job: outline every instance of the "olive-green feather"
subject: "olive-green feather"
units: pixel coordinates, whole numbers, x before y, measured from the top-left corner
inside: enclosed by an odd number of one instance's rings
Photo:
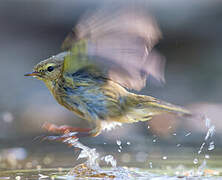
[[[63,71],[63,73],[73,73],[82,68],[90,65],[90,61],[88,59],[87,54],[88,50],[87,45],[87,40],[82,39],[74,44],[67,55],[64,60]]]

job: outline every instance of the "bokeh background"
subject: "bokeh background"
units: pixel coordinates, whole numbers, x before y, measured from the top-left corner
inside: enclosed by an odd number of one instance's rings
[[[74,163],[75,151],[63,144],[50,142],[43,142],[34,138],[47,133],[40,127],[47,121],[60,125],[65,124],[76,126],[87,126],[87,124],[59,105],[55,101],[43,83],[35,79],[22,76],[27,72],[30,72],[36,63],[60,52],[60,45],[77,20],[86,10],[95,8],[101,5],[102,1],[85,0],[81,1],[73,0],[54,1],[50,0],[28,1],[21,0],[0,1],[0,136],[0,169],[19,168],[32,168],[37,166],[50,167],[69,167]],[[201,156],[208,154],[212,157],[219,158],[222,152],[222,125],[221,121],[222,113],[222,40],[222,2],[218,0],[204,0],[200,1],[186,0],[150,0],[147,9],[156,18],[164,37],[156,47],[167,59],[166,70],[166,85],[159,87],[148,83],[147,87],[140,93],[151,95],[172,103],[184,106],[196,112],[205,114],[209,117],[216,128],[216,133],[213,138],[216,148],[210,151],[205,147]],[[207,130],[203,119],[176,119],[170,115],[155,118],[149,122],[125,125],[110,132],[105,132],[98,137],[80,140],[86,145],[97,148],[99,152],[106,154],[111,153],[117,158],[119,164],[127,164],[145,167],[152,161],[155,167],[155,160],[164,163],[166,159],[172,159],[180,163],[191,162],[197,155],[199,149],[204,140]],[[119,149],[116,140],[121,140],[123,149]]]

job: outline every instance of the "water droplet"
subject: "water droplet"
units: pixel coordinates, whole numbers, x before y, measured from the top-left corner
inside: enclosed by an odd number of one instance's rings
[[[154,143],[158,140],[155,139],[153,139],[153,143]]]
[[[122,149],[122,146],[119,146],[120,149]]]
[[[132,144],[128,141],[127,144],[128,145]]]
[[[181,173],[178,171],[176,171],[175,174],[177,176]]]
[[[208,149],[210,151],[214,149],[215,148],[214,141],[213,141],[211,142],[210,143]]]
[[[211,120],[207,117],[206,116],[202,117],[205,119],[205,125],[208,129],[209,128],[211,124]]]
[[[199,155],[201,153],[203,148],[205,144],[205,142],[203,142],[198,152]]]
[[[8,112],[4,112],[2,115],[2,117],[3,121],[7,123],[11,123],[14,119],[13,115],[11,114],[13,113]]]
[[[165,160],[167,159],[167,156],[163,156],[162,159]]]
[[[198,164],[198,159],[196,157],[193,161],[194,164]]]
[[[208,159],[210,158],[210,155],[206,154],[205,153],[205,158]]]
[[[184,136],[188,137],[187,136],[191,135],[191,132],[188,133]]]
[[[17,180],[21,180],[21,176],[16,176],[15,179]]]
[[[50,177],[42,174],[37,174],[39,175],[39,179],[44,179]]]
[[[210,137],[212,138],[214,134],[215,130],[215,126],[212,125],[208,130],[208,131],[205,137],[205,141],[208,140],[209,136]]]
[[[152,168],[153,168],[152,163],[153,162],[149,162],[149,167]]]
[[[148,124],[147,128],[150,129],[150,126]]]
[[[179,147],[182,145],[180,144],[175,145],[178,147]]]
[[[119,147],[121,145],[121,141],[119,140],[116,141],[116,142]]]
[[[173,136],[176,136],[178,134],[174,133],[173,132]]]
[[[106,145],[108,143],[105,142],[102,144]]]
[[[121,151],[121,149],[118,149],[119,154]]]

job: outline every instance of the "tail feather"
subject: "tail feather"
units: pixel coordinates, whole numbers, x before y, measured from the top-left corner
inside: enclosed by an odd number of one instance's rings
[[[190,111],[178,106],[165,102],[150,96],[141,95],[137,95],[132,93],[128,96],[127,97],[125,103],[125,107],[127,107],[127,114],[128,122],[146,121],[152,119],[153,116],[158,115],[164,113],[172,113],[176,115],[183,116],[188,116],[192,115]]]

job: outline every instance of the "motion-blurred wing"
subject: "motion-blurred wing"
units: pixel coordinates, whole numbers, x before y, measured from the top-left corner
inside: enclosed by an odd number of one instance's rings
[[[71,49],[71,56],[65,60],[64,67],[64,71],[74,71],[83,66],[91,64],[102,70],[104,76],[109,78],[127,88],[132,89],[139,90],[146,85],[146,79],[148,75],[151,75],[161,82],[164,82],[164,65],[165,63],[164,58],[152,50],[153,47],[158,41],[161,36],[161,34],[157,25],[153,18],[152,18],[140,9],[136,8],[132,9],[119,10],[112,8],[104,9],[91,15],[88,14],[82,18],[70,34],[66,38],[62,46],[64,50]]]

